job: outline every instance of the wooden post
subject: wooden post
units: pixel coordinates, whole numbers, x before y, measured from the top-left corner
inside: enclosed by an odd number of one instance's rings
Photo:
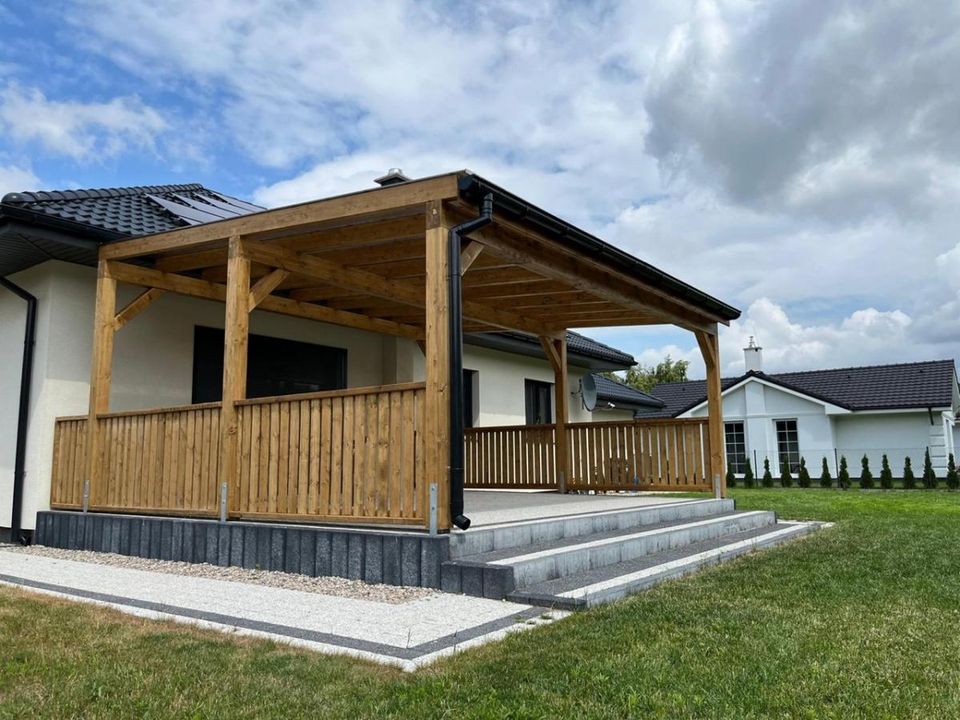
[[[566,332],[564,331],[553,337],[541,336],[540,340],[548,360],[553,368],[555,381],[554,385],[555,395],[555,433],[557,484],[560,493],[565,493],[570,472],[569,434],[567,426],[569,422],[569,390],[567,370],[567,351]]]
[[[115,322],[117,281],[109,275],[106,261],[99,261],[95,307],[87,433],[87,448],[89,507],[105,500],[102,485],[98,415],[109,411],[112,371],[112,364],[116,326]]]
[[[238,484],[239,480],[239,465],[238,420],[236,402],[246,398],[249,325],[250,260],[245,256],[239,235],[234,234],[230,239],[229,244],[226,296],[223,387],[221,411],[221,481],[227,484],[229,498],[227,506],[231,511],[239,508]]]
[[[424,344],[426,389],[425,394],[425,412],[423,432],[425,460],[425,485],[421,496],[425,514],[429,512],[429,485],[436,482],[438,490],[437,527],[443,531],[451,527],[449,472],[449,377],[450,369],[449,346],[449,297],[447,288],[449,265],[447,240],[449,227],[444,216],[444,209],[440,200],[426,203],[425,269],[426,273],[425,334]]]
[[[708,433],[710,450],[709,465],[710,480],[713,484],[715,493],[722,497],[727,496],[724,450],[722,395],[718,338],[715,326],[713,332],[696,331],[696,336],[706,367],[706,375],[708,410]]]

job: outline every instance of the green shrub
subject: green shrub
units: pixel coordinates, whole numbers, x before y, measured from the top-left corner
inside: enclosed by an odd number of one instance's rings
[[[801,456],[798,474],[798,486],[802,488],[809,488],[811,485],[811,478],[805,462],[805,458]]]
[[[916,479],[912,467],[912,463],[910,458],[906,456],[903,472],[903,487],[906,489],[914,489],[916,486]]]
[[[822,462],[822,471],[819,479],[819,483],[822,488],[830,488],[832,485],[832,477],[828,465],[827,457],[823,457]]]
[[[791,487],[793,484],[793,480],[787,460],[783,460],[781,463],[780,482],[782,487]]]
[[[839,466],[838,477],[838,488],[845,490],[850,487],[850,478],[846,457],[841,455]]]
[[[893,477],[887,454],[883,454],[882,459],[882,468],[879,476],[880,486],[884,489],[891,489],[893,486]]]
[[[860,488],[863,489],[869,489],[873,488],[874,482],[873,474],[869,466],[869,460],[866,454],[864,454],[861,463],[862,468],[859,480]]]
[[[728,461],[728,466],[726,476],[726,484],[728,488],[736,487],[736,478],[735,474],[733,470],[733,465],[732,461]]]
[[[954,454],[950,452],[949,457],[946,478],[946,484],[949,490],[957,490],[960,486],[960,472],[958,472],[955,461]]]
[[[748,456],[746,463],[743,481],[744,488],[754,488],[756,485],[756,481],[751,462]]]
[[[764,464],[764,472],[762,478],[762,483],[763,487],[773,487],[774,483],[773,477],[770,470],[770,466],[769,459],[765,457]]]
[[[930,489],[936,489],[938,480],[932,464],[929,449],[928,447],[925,452],[924,466],[922,480],[925,488]]]

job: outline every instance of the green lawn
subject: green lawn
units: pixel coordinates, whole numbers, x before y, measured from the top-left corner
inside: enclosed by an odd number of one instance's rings
[[[785,518],[830,520],[837,526],[786,547],[747,558],[654,591],[474,650],[411,675],[352,660],[309,654],[266,642],[230,639],[218,633],[135,619],[93,607],[43,599],[10,589],[0,590],[0,717],[217,717],[410,718],[657,717],[944,718],[960,716],[960,494],[941,492],[880,492],[734,490],[741,509],[774,508]]]

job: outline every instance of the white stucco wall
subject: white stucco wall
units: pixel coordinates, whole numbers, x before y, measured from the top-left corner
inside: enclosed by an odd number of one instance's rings
[[[934,414],[936,424],[931,426],[929,412],[895,412],[879,414],[861,413],[836,418],[835,422],[839,452],[847,456],[852,475],[858,475],[862,456],[866,454],[870,460],[873,473],[878,474],[882,453],[887,453],[894,474],[899,476],[906,456],[910,456],[915,472],[919,476],[923,466],[924,452],[931,443],[931,430],[939,429],[941,440],[943,426],[938,413]],[[931,447],[931,455],[935,468],[942,474],[946,464],[946,454]]]

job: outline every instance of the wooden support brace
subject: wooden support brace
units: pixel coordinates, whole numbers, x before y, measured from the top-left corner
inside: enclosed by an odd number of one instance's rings
[[[463,248],[461,252],[461,275],[466,273],[474,262],[484,250],[484,245],[476,241],[469,240]]]
[[[249,296],[248,308],[250,312],[257,308],[265,298],[271,294],[275,289],[289,277],[290,273],[282,269],[276,269],[259,280],[250,291]]]
[[[119,312],[114,319],[114,326],[117,331],[144,311],[154,302],[160,297],[166,293],[166,290],[159,288],[150,288],[142,293]]]

